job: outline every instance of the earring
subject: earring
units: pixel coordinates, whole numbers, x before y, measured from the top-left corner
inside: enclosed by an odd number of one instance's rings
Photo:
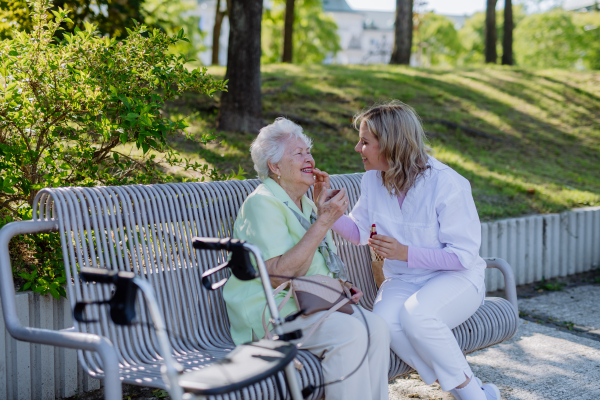
[[[278,176],[277,176],[279,180],[281,177],[279,174]]]

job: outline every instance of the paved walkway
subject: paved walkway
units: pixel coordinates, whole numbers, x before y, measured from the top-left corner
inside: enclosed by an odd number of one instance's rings
[[[524,318],[516,336],[511,340],[466,356],[474,372],[485,382],[494,382],[500,389],[504,400],[556,400],[561,399],[596,400],[600,398],[600,285],[587,285],[550,293],[519,301],[519,307]],[[442,391],[438,385],[427,386],[419,379],[416,373],[407,379],[398,379],[390,385],[390,398],[395,400],[415,398],[449,400],[454,398],[450,394]]]

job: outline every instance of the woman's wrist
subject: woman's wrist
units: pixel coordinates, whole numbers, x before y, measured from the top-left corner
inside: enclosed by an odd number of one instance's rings
[[[399,259],[401,261],[408,261],[409,246],[404,245],[399,243],[400,247],[399,254],[400,252]]]
[[[314,224],[311,227],[313,226],[320,231],[323,231],[325,235],[329,229],[330,230],[333,225],[336,221],[322,215],[318,217]]]

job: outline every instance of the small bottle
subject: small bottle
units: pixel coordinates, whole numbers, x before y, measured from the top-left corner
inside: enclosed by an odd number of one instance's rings
[[[370,236],[371,239],[374,235],[377,235],[376,228],[376,224],[372,224]]]

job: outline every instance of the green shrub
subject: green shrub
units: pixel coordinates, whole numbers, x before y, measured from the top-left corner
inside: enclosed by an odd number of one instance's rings
[[[582,45],[582,30],[573,22],[573,13],[557,9],[546,13],[529,15],[516,26],[514,34],[515,40],[515,52],[517,65],[536,68],[572,68],[581,57]]]
[[[175,180],[163,167],[175,167],[198,172],[203,179],[217,180],[238,178],[239,174],[224,175],[218,170],[180,156],[166,141],[172,135],[185,135],[186,123],[182,120],[172,120],[160,112],[164,104],[187,90],[209,95],[225,89],[225,82],[215,80],[203,69],[188,70],[185,65],[187,58],[168,52],[169,47],[186,39],[182,30],[171,37],[156,28],[150,31],[138,23],[123,42],[100,36],[93,25],[87,23],[84,30],[76,29],[74,34],[64,33],[59,40],[56,35],[61,23],[70,21],[65,10],[53,11],[54,18],[49,18],[47,10],[52,6],[45,0],[36,0],[32,6],[32,29],[30,33],[15,31],[12,38],[0,42],[0,224],[30,218],[32,203],[38,191],[44,187],[114,185],[164,182]],[[55,257],[60,247],[55,236],[45,235],[14,241],[10,250],[18,256],[15,274],[26,282],[22,289],[30,288],[41,293],[64,294],[56,285],[64,282],[61,262]],[[215,137],[207,133],[198,140],[205,144]]]

